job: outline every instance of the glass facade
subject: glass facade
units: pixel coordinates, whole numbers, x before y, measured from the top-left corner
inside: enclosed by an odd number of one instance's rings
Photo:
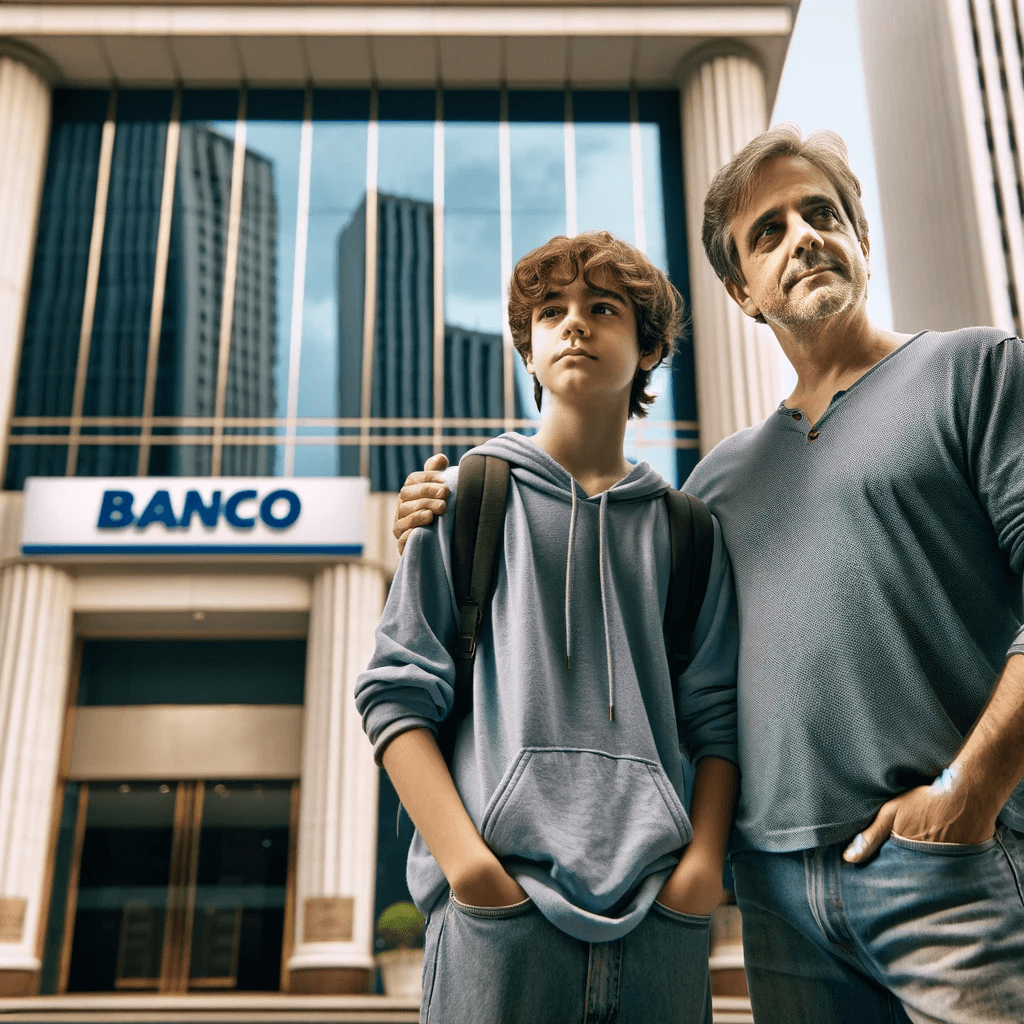
[[[603,227],[643,248],[687,295],[678,94],[670,91],[408,90],[185,90],[57,91],[4,488],[20,489],[29,475],[368,475],[374,490],[397,490],[406,474],[439,448],[452,457],[508,428],[530,431],[537,420],[531,382],[513,348],[503,309],[513,261],[556,234]],[[684,338],[673,364],[655,374],[661,397],[647,420],[630,424],[627,453],[648,460],[672,482],[683,480],[698,458],[692,347]]]

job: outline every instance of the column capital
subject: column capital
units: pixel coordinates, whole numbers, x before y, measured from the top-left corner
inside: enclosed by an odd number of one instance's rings
[[[52,88],[63,76],[57,65],[48,57],[39,51],[19,41],[5,37],[0,37],[0,60],[5,57],[16,61],[26,66],[38,76],[46,85]]]
[[[765,69],[763,57],[756,49],[737,39],[721,39],[710,41],[697,47],[686,55],[678,64],[676,70],[676,81],[684,88],[688,78],[702,65],[724,57],[733,57],[746,59],[756,66],[764,77]]]

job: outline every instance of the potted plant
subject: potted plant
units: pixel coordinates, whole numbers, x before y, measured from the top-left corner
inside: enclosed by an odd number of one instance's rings
[[[401,901],[389,905],[381,914],[376,923],[378,953],[376,957],[385,994],[390,996],[422,999],[423,942],[425,927],[424,918],[410,901]]]

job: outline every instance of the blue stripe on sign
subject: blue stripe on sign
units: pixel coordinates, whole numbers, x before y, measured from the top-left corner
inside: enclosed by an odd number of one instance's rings
[[[121,554],[173,554],[190,555],[213,554],[284,554],[360,556],[363,552],[363,544],[343,545],[180,545],[22,545],[22,555]]]

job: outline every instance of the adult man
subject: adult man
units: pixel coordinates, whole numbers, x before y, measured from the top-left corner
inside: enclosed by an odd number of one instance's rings
[[[797,372],[796,390],[765,422],[725,440],[699,464],[686,485],[717,513],[732,558],[740,611],[739,720],[741,796],[732,864],[744,922],[745,956],[755,1017],[760,1024],[779,1022],[1020,1022],[1024,1016],[1024,647],[1021,571],[1024,564],[1024,342],[990,329],[899,336],[871,324],[866,313],[869,245],[859,188],[838,135],[816,132],[803,142],[796,127],[782,125],[753,140],[713,181],[705,204],[704,248],[729,293],[747,314],[768,323]]]

